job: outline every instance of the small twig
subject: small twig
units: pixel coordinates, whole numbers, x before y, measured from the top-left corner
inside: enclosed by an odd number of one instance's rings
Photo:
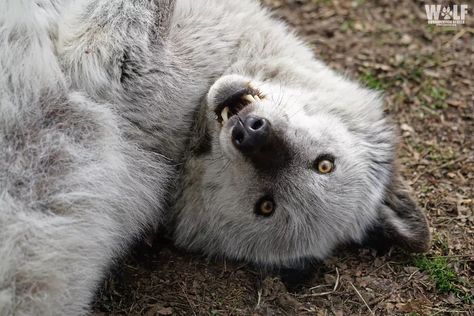
[[[390,263],[388,262],[386,262],[384,263],[370,272],[366,274],[369,275],[370,275],[381,269],[388,264]]]
[[[319,285],[309,288],[309,291],[313,291],[317,289],[326,287],[330,287],[332,285],[326,284],[321,284],[323,285]]]
[[[308,297],[312,297],[323,296],[328,295],[334,293],[337,289],[339,285],[340,276],[337,266],[336,269],[336,280],[333,289],[330,291],[325,292],[315,293],[308,294],[298,295],[298,297],[303,298]]]
[[[339,284],[340,275],[337,266],[336,268],[336,272],[337,276],[334,288],[333,287],[333,292],[335,292]]]
[[[302,298],[311,297],[315,297],[328,295],[333,293],[333,291],[326,291],[328,292],[324,292],[308,294],[299,295],[298,297]]]
[[[456,34],[448,41],[442,46],[447,47],[448,47],[454,42],[463,36],[467,31],[466,29],[462,29]]]
[[[371,315],[375,315],[374,313],[367,303],[363,297],[357,289],[352,282],[349,282],[352,287],[368,309],[370,311]]]
[[[433,315],[435,315],[441,313],[466,313],[470,311],[464,310],[449,310],[438,308],[428,306],[424,306],[427,308],[431,310],[437,311],[437,313]]]
[[[138,268],[128,264],[124,264],[126,267],[132,270],[135,270],[136,271],[140,269]]]
[[[413,185],[414,184],[418,181],[420,177],[426,174],[430,174],[435,171],[439,169],[443,169],[444,168],[465,160],[469,158],[465,156],[463,156],[451,161],[449,161],[441,165],[437,166],[434,167],[422,172],[415,177],[415,178],[411,180],[411,184]]]
[[[416,270],[414,272],[410,274],[409,279],[408,277],[407,281],[402,284],[402,287],[406,285],[417,272],[418,272],[420,271]]]
[[[259,308],[261,301],[262,291],[261,289],[257,291],[258,298],[256,308]]]
[[[194,316],[196,316],[196,313],[194,309],[194,306],[190,300],[188,296],[185,288],[184,285],[180,284],[182,290],[188,303],[191,308],[191,310]]]

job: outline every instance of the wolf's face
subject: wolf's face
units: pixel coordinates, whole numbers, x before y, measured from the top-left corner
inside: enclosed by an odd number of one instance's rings
[[[262,82],[257,82],[238,76],[224,76],[211,87],[207,100],[207,116],[203,123],[206,127],[203,138],[209,148],[201,142],[199,151],[188,163],[182,201],[177,206],[183,208],[179,214],[175,237],[179,244],[215,255],[224,255],[265,265],[290,267],[300,264],[303,259],[312,258],[322,259],[339,244],[353,241],[361,243],[367,238],[369,231],[387,222],[401,237],[410,238],[415,235],[410,222],[406,223],[391,208],[383,209],[384,201],[392,182],[395,150],[393,129],[382,116],[379,99],[370,92],[354,87],[354,98],[364,97],[367,103],[362,108],[373,109],[371,113],[358,113],[350,108],[355,104],[341,104],[351,99],[346,96],[334,95],[334,91],[319,90],[309,91]],[[427,228],[421,215],[421,227]]]
[[[63,70],[74,89],[83,90],[95,101],[108,104],[119,117],[124,137],[143,150],[180,167],[183,153],[190,137],[198,144],[185,167],[181,193],[176,204],[176,242],[184,247],[270,265],[292,266],[307,257],[323,258],[338,244],[350,241],[362,242],[372,229],[380,232],[385,239],[401,241],[414,250],[426,249],[428,237],[426,220],[399,184],[393,165],[395,155],[394,136],[391,126],[384,118],[378,96],[334,74],[312,56],[311,52],[280,25],[268,18],[253,1],[232,2],[246,16],[240,26],[221,18],[235,13],[228,9],[231,1],[205,6],[196,1],[179,1],[174,11],[167,1],[93,1],[74,4],[65,30],[59,32],[57,48]],[[204,115],[194,136],[190,131],[196,108],[206,91],[208,96]],[[221,76],[226,73],[245,74],[249,77]],[[162,18],[163,10],[168,11],[168,18]]]

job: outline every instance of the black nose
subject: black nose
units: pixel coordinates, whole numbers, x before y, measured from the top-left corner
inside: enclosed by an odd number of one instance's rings
[[[256,151],[266,144],[270,136],[270,123],[266,119],[253,115],[249,115],[238,120],[238,121],[233,128],[232,133],[232,141],[235,147],[244,153],[248,153]]]

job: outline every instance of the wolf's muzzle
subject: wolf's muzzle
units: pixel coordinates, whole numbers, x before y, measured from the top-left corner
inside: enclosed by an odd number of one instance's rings
[[[231,139],[234,146],[260,171],[268,171],[272,173],[287,166],[291,159],[290,151],[286,143],[280,134],[272,126],[269,120],[258,116],[254,114],[245,114],[240,111],[238,118],[235,122],[231,132]]]

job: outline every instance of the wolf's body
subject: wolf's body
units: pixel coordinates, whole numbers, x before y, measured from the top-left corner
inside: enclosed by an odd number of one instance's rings
[[[171,168],[153,152],[141,149],[122,132],[129,123],[121,118],[108,104],[96,102],[83,93],[69,89],[68,80],[60,69],[52,40],[60,11],[59,3],[8,0],[0,2],[0,315],[74,315],[86,313],[98,283],[114,258],[145,230],[156,226],[160,217],[166,183]]]
[[[86,313],[99,281],[112,261],[145,231],[156,227],[182,164],[189,138],[200,140],[200,133],[192,135],[193,120],[201,102],[213,83],[224,74],[238,74],[258,83],[268,83],[302,93],[314,87],[325,87],[321,107],[331,104],[331,95],[338,100],[332,109],[340,111],[360,128],[378,127],[369,134],[385,141],[380,143],[382,154],[389,163],[380,170],[380,187],[368,189],[376,193],[369,205],[375,210],[382,199],[393,173],[391,166],[394,158],[393,133],[385,124],[377,97],[334,74],[313,57],[309,49],[254,1],[177,0],[174,10],[170,0],[140,1],[114,0],[55,1],[51,0],[25,1],[5,0],[0,6],[0,314],[63,314],[72,315]],[[178,228],[175,235],[180,245],[214,254],[210,247],[217,245],[218,254],[260,262],[267,260],[272,264],[290,263],[298,258],[297,254],[282,255],[290,260],[275,260],[275,255],[269,251],[258,258],[236,246],[232,248],[221,233],[228,229],[230,236],[247,221],[254,228],[253,217],[242,216],[243,221],[233,228],[233,221],[213,214],[216,210],[201,203],[200,196],[209,197],[214,191],[203,191],[191,181],[202,181],[201,173],[192,171],[188,176],[176,209]],[[227,174],[218,175],[222,157],[206,157],[217,161],[215,167],[198,161],[210,153],[206,151],[197,162],[197,168],[206,168],[227,188],[233,181]],[[396,218],[393,212],[370,211],[362,214],[372,226],[380,216],[392,216],[400,229],[410,230],[411,226]],[[223,219],[218,225],[211,225],[208,235],[202,220],[193,216],[193,209],[204,219]],[[367,227],[362,224],[349,233],[361,239]],[[213,155],[218,153],[217,139],[213,138]],[[321,248],[321,255],[330,251],[332,244]],[[420,214],[414,228],[424,221]],[[231,195],[221,200],[232,204]],[[196,203],[193,208],[182,203]]]

